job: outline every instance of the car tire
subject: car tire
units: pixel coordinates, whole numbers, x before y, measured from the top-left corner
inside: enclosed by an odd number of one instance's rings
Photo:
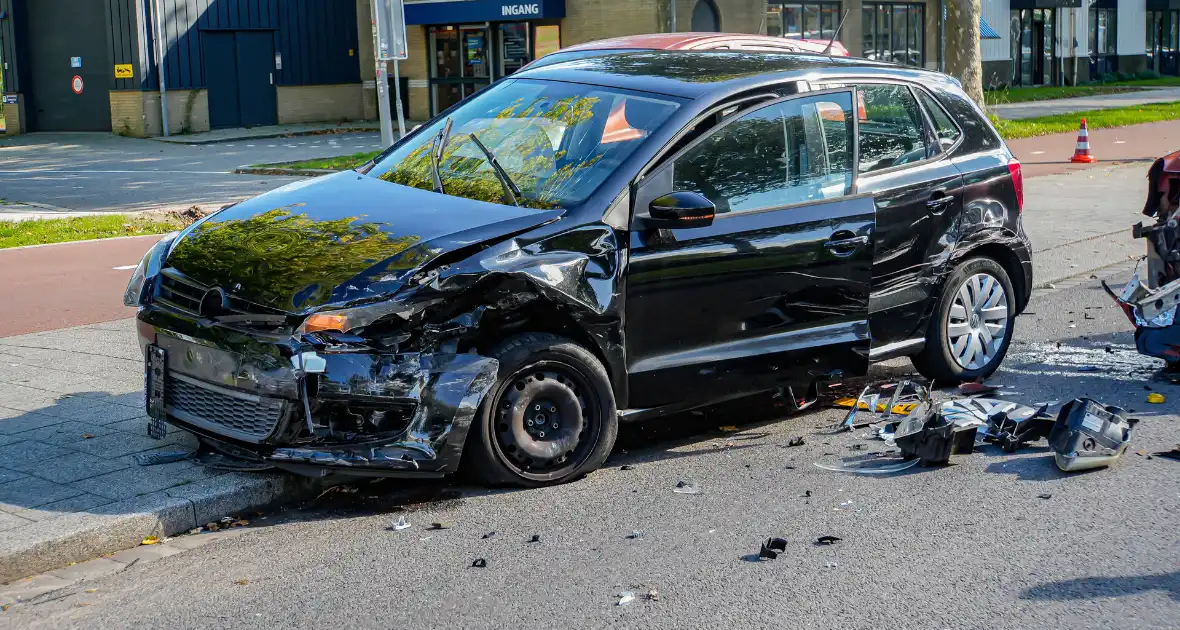
[[[924,376],[934,382],[948,384],[972,381],[990,376],[1002,363],[1012,339],[1016,308],[1015,294],[1010,278],[1002,266],[993,259],[980,257],[966,260],[952,272],[943,286],[942,294],[928,325],[923,351],[911,358],[915,368]],[[995,288],[1003,290],[1003,296],[995,296]],[[998,333],[1003,335],[998,344],[994,343]],[[1003,319],[999,318],[1001,301]]]
[[[600,467],[608,457],[617,437],[618,421],[615,401],[609,377],[601,362],[590,351],[567,339],[547,333],[528,333],[509,338],[485,354],[500,361],[497,381],[483,401],[470,430],[461,465],[468,478],[482,485],[532,487],[559,484],[575,480]]]

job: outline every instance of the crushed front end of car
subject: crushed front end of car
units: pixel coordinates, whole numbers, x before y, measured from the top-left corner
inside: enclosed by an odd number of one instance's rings
[[[129,285],[125,301],[138,308],[138,334],[145,362],[146,401],[154,435],[161,436],[166,423],[188,430],[220,452],[312,476],[332,472],[379,476],[440,476],[456,471],[472,419],[497,378],[498,361],[477,353],[484,340],[501,335],[528,307],[595,298],[583,274],[596,268],[593,258],[610,261],[604,275],[613,278],[615,246],[602,244],[610,229],[587,230],[584,238],[565,236],[564,241],[586,250],[565,252],[541,240],[521,241],[515,237],[555,221],[561,212],[509,208],[399,187],[396,205],[452,203],[446,222],[433,212],[404,210],[389,224],[347,214],[357,204],[388,202],[386,183],[352,173],[327,178],[314,188],[287,187],[220,212],[165,240],[148,252]]]
[[[1180,304],[1180,152],[1175,152],[1155,161],[1148,172],[1149,186],[1148,195],[1143,214],[1156,220],[1154,224],[1146,226],[1141,222],[1134,226],[1133,237],[1147,239],[1146,271],[1138,269],[1119,295],[1107,288],[1108,292],[1122,308],[1136,328],[1135,336],[1137,348],[1141,354],[1163,359],[1171,369],[1180,369],[1180,323],[1175,315]]]

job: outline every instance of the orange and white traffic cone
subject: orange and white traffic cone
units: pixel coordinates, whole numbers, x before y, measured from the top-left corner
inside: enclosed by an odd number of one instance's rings
[[[1075,152],[1070,161],[1073,163],[1094,163],[1098,161],[1096,157],[1091,154],[1088,139],[1088,132],[1086,120],[1083,118],[1081,120],[1078,138]]]

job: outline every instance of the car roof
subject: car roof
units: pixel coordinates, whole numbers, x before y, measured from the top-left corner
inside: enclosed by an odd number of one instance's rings
[[[720,46],[730,42],[754,42],[788,49],[795,40],[761,35],[726,33],[698,32],[681,33],[661,33],[626,36],[594,41],[563,48],[561,52],[587,50],[633,49],[668,50],[686,50]]]
[[[911,67],[857,58],[791,53],[724,51],[661,51],[622,52],[565,61],[519,72],[511,77],[564,81],[649,92],[684,98],[695,99],[736,92],[778,82],[793,80],[819,81],[853,77],[895,78],[940,83],[948,80],[938,73]]]

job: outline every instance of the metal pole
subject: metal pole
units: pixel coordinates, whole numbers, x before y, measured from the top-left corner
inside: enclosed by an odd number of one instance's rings
[[[670,32],[677,33],[677,0],[669,0],[670,6]]]
[[[406,133],[402,97],[400,87],[400,78],[399,63],[396,59],[393,61],[394,77],[395,103],[398,125],[399,138],[404,137]]]
[[[376,2],[370,2],[373,14],[373,22],[374,50],[376,62],[376,85],[378,100],[378,109],[382,142],[385,147],[391,146],[394,142],[391,119],[388,86],[387,63],[381,60],[382,53],[376,31],[377,23],[376,10]]]
[[[159,0],[152,0],[152,9],[154,16],[153,22],[155,27],[155,40],[158,80],[161,103],[162,129],[164,138],[169,136],[169,120],[166,96],[166,82],[164,69],[166,52],[166,43],[163,37],[163,29],[164,17]]]
[[[939,5],[940,18],[938,24],[939,49],[938,70],[945,73],[946,69],[945,51],[946,49],[946,35],[945,31],[946,13],[945,0],[940,0]]]

